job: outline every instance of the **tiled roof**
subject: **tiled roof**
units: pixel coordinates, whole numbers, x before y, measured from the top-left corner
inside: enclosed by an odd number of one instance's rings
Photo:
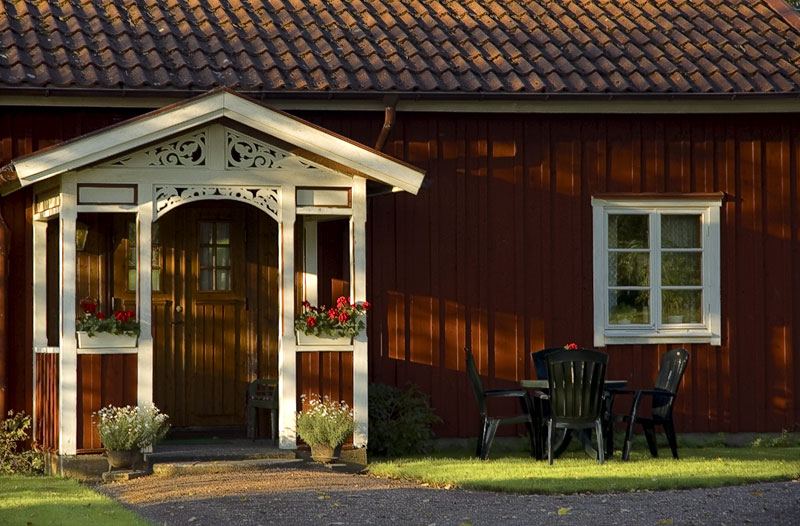
[[[247,92],[324,92],[328,93],[409,92],[453,94],[715,94],[800,93],[800,16],[780,0],[353,0],[0,0],[0,89],[17,88],[204,91],[221,85]]]

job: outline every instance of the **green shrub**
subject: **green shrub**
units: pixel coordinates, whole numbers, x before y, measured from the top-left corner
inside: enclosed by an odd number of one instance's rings
[[[396,456],[426,452],[433,437],[432,424],[441,421],[430,406],[428,396],[416,386],[410,383],[406,389],[376,383],[369,386],[369,453],[379,455]]]
[[[42,473],[44,466],[42,456],[39,452],[29,449],[19,449],[28,439],[27,431],[31,425],[31,418],[23,412],[15,413],[9,410],[8,417],[0,423],[0,474],[25,473]]]

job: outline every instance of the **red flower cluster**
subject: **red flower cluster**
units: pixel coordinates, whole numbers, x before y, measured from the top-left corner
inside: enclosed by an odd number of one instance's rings
[[[577,344],[573,342],[564,346],[564,349],[567,350],[578,350],[579,348]]]
[[[127,311],[120,311],[114,311],[114,316],[116,320],[122,322],[126,322],[135,316],[134,312],[129,310]]]
[[[361,304],[353,303],[351,299],[343,296],[337,298],[335,307],[317,306],[312,305],[307,301],[302,301],[303,311],[296,316],[295,323],[296,330],[309,334],[318,335],[326,335],[355,336],[365,328],[364,314],[372,307],[368,301]]]
[[[97,304],[91,299],[86,298],[80,301],[80,306],[84,312],[88,314],[95,313],[97,309]]]

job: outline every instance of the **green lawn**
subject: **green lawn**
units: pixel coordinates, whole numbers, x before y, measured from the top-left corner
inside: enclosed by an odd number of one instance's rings
[[[800,447],[684,448],[679,450],[681,457],[676,462],[666,450],[666,457],[651,458],[646,448],[631,452],[631,461],[622,463],[619,452],[602,466],[579,451],[568,451],[551,466],[545,461],[536,461],[522,453],[493,453],[488,461],[482,462],[464,452],[437,453],[428,457],[412,457],[372,462],[368,470],[375,475],[418,480],[435,486],[530,493],[566,494],[580,492],[630,491],[634,490],[709,487],[741,484],[760,481],[789,480],[800,478]]]
[[[111,499],[97,494],[89,488],[73,480],[54,477],[10,475],[0,477],[0,523],[4,526],[43,526],[47,525],[70,526],[100,525],[111,524],[118,526],[143,526],[149,524]]]

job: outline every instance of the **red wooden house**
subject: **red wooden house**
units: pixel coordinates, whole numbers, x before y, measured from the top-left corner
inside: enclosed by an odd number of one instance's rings
[[[800,16],[782,0],[708,1],[362,1],[360,2],[0,1],[0,211],[6,224],[0,310],[0,407],[34,412],[37,442],[62,455],[98,450],[90,413],[105,404],[156,402],[179,427],[243,425],[243,386],[255,377],[279,378],[281,447],[295,448],[293,417],[300,394],[316,392],[350,400],[356,408],[356,447],[367,444],[367,382],[420,385],[443,420],[437,436],[476,436],[477,414],[464,372],[463,346],[471,345],[486,383],[505,387],[533,375],[529,352],[573,341],[610,353],[609,375],[642,387],[652,382],[662,353],[679,345],[692,353],[676,409],[679,431],[780,431],[800,423],[800,360],[795,357],[794,329],[800,331],[800,183]],[[346,348],[302,348],[294,340],[292,321],[303,299],[328,303],[341,293],[374,303],[367,331]],[[86,297],[137,311],[145,329],[134,348],[83,349],[74,339],[79,300]]]

